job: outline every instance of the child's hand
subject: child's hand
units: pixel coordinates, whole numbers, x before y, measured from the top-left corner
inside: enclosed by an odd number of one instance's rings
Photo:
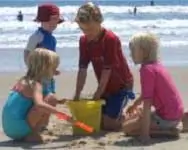
[[[135,107],[136,106],[132,105],[130,106],[129,106],[126,112],[126,114],[133,114],[134,110],[135,112]]]
[[[60,75],[60,71],[58,70],[56,70],[54,74],[54,75],[58,76],[56,75]]]
[[[93,97],[93,100],[99,100],[101,97],[101,95],[99,91],[96,91]]]
[[[124,113],[125,115],[126,120],[135,119],[133,118],[138,118],[142,117],[142,112],[141,108],[135,108],[134,106],[130,106],[126,112]]]
[[[63,104],[67,101],[69,100],[65,99],[60,99],[62,100],[58,100],[58,104]]]
[[[79,95],[75,95],[73,99],[74,101],[78,101],[80,97]]]
[[[49,94],[45,97],[44,96],[44,101],[49,104],[53,106],[54,106],[58,103],[57,98],[55,95],[56,94],[51,93]]]

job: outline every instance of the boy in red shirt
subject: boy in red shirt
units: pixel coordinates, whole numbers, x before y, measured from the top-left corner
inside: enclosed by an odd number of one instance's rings
[[[132,93],[133,83],[133,77],[131,73],[126,60],[123,54],[120,39],[111,31],[107,30],[101,26],[103,19],[102,15],[98,7],[91,3],[87,3],[79,8],[76,18],[76,21],[84,34],[80,39],[79,46],[80,57],[79,58],[79,70],[77,80],[77,84],[75,96],[75,100],[79,99],[82,90],[86,80],[88,64],[91,62],[93,66],[95,74],[97,78],[98,82],[98,87],[92,99],[98,99],[102,98],[106,100],[106,104],[103,108],[102,128],[108,130],[115,130],[121,128],[121,122],[117,121],[121,113],[123,106],[128,102],[123,99],[126,97],[130,98],[134,98],[134,94]]]

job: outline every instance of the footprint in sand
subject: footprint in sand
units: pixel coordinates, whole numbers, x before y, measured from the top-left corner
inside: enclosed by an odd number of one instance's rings
[[[98,145],[101,146],[106,146],[106,143],[104,142],[98,142]]]
[[[85,141],[79,141],[78,144],[82,145],[86,145],[88,143]]]
[[[74,146],[86,145],[88,143],[85,141],[74,141],[69,144],[68,145],[73,147]]]

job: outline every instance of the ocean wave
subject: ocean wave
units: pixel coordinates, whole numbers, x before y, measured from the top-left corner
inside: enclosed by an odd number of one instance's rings
[[[21,40],[16,40],[13,42],[12,43],[12,38],[11,40],[3,42],[0,42],[0,46],[1,50],[3,48],[19,48],[23,50],[24,50],[25,46],[26,48],[26,43]],[[166,40],[161,40],[160,45],[161,43],[161,47],[172,48],[172,47],[175,48],[175,47],[178,48],[180,46],[188,46],[188,42],[185,40],[181,41],[183,40],[172,40],[174,41]],[[59,48],[75,48],[77,49],[79,45],[78,44],[78,39],[77,41],[75,40],[74,42],[70,41],[72,42],[66,41],[58,41],[57,46]],[[122,40],[122,46],[123,48],[127,48],[128,46],[128,39],[126,40]]]
[[[156,13],[166,13],[170,12],[177,13],[188,13],[188,6],[177,6],[171,5],[173,6],[152,6],[154,7],[147,6],[143,6],[137,7],[140,14],[141,13],[151,13],[149,14]],[[31,15],[36,13],[37,11],[37,6],[33,7],[1,7],[0,11],[0,15],[4,15],[4,14],[8,15],[12,15],[17,14],[17,13],[20,9],[26,15]],[[130,13],[133,7],[131,6],[100,6],[101,10],[104,14],[108,13],[112,13],[113,12],[115,14]],[[75,14],[77,11],[79,7],[80,6],[76,6],[68,5],[66,6],[60,6],[60,9],[63,14]]]
[[[188,17],[188,6],[156,6],[152,7],[148,6],[144,6],[138,7],[138,16],[133,16],[130,12],[133,8],[129,6],[105,6],[101,6],[101,7],[105,20],[103,24],[106,28],[113,30],[121,39],[125,46],[128,44],[123,41],[128,41],[129,39],[134,33],[142,31],[150,31],[156,33],[160,38],[162,42],[162,46],[172,46],[187,45],[187,42],[183,40],[188,38],[188,20],[184,18]],[[24,48],[27,42],[28,37],[37,29],[39,24],[32,22],[36,15],[37,7],[36,6],[32,7],[1,7],[0,12],[0,16],[2,21],[0,25],[0,47],[20,48]],[[63,13],[67,21],[59,26],[54,33],[57,39],[58,43],[58,47],[76,47],[78,43],[77,42],[81,33],[79,29],[77,23],[73,22],[78,6],[72,6],[68,5],[66,6],[61,6],[62,13]],[[24,22],[17,22],[16,15],[19,10],[22,10],[24,17]]]

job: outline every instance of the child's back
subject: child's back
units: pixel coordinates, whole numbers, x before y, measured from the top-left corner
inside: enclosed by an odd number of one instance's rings
[[[157,115],[161,116],[163,119],[172,120],[176,120],[181,119],[181,118],[183,114],[183,104],[182,99],[177,89],[168,72],[158,61],[154,63],[142,65],[140,72],[141,76],[142,96],[143,99],[152,99],[152,105],[155,107]]]
[[[4,113],[2,113],[10,116],[10,117],[15,118],[23,119],[27,116],[24,115],[28,113],[26,112],[32,107],[33,103],[33,101],[29,99],[32,99],[25,96],[21,93],[16,91],[11,91],[9,95],[3,110]]]
[[[164,135],[165,134],[168,136],[175,136],[175,137],[179,136],[179,131],[177,128],[178,124],[180,123],[183,116],[183,102],[179,92],[176,87],[172,80],[170,75],[166,69],[159,63],[158,58],[159,43],[158,39],[154,34],[146,32],[147,33],[139,33],[134,35],[131,39],[129,43],[129,47],[131,51],[131,55],[133,60],[135,64],[141,64],[140,74],[141,86],[141,96],[135,101],[133,105],[128,108],[126,112],[130,117],[138,107],[142,104],[144,110],[140,112],[132,117],[129,118],[130,121],[125,121],[124,125],[124,131],[130,135],[140,135],[140,140],[146,144],[149,140],[151,135],[157,133]],[[156,111],[152,111],[151,108],[153,105]],[[136,120],[135,116],[137,116]]]
[[[8,98],[6,101],[6,103],[3,108],[2,119],[3,129],[4,131],[7,135],[8,136],[14,139],[19,139],[24,136],[29,134],[32,131],[27,122],[27,115],[30,110],[33,106],[34,103],[33,102],[32,98],[27,96],[23,93],[17,89],[13,89],[9,94]],[[22,88],[21,85],[19,84],[17,85],[20,85],[20,88]]]
[[[54,51],[56,51],[56,40],[54,36],[52,35],[53,34],[45,30],[41,27],[39,28],[30,36],[29,41],[27,44],[26,50],[29,51],[31,51],[35,49],[36,48],[44,48]]]

